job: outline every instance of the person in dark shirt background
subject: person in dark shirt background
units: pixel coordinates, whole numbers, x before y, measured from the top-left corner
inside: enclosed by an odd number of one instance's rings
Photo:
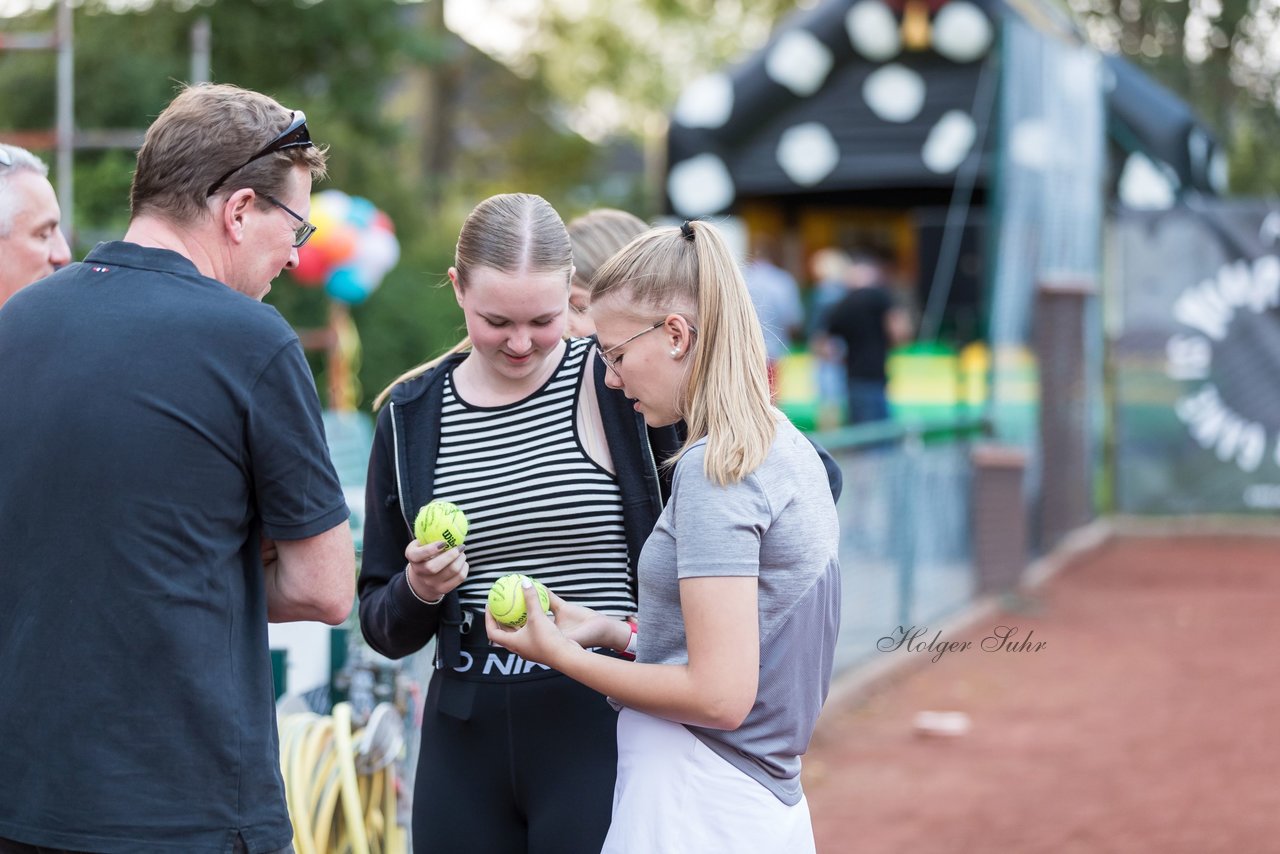
[[[911,320],[907,310],[896,302],[886,280],[886,261],[880,254],[863,250],[851,254],[851,263],[847,272],[848,294],[828,310],[820,325],[818,341],[820,347],[831,347],[835,340],[843,343],[848,395],[846,423],[855,424],[889,419],[886,364],[888,353],[892,348],[908,341],[913,333]]]

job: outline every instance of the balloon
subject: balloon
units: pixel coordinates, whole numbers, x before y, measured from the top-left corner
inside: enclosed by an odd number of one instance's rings
[[[392,220],[369,200],[349,195],[339,190],[330,189],[313,195],[308,220],[318,228],[309,242],[299,250],[299,264],[291,273],[295,280],[305,286],[316,286],[323,283],[330,298],[354,305],[363,302],[381,283],[383,279],[399,260],[400,248]]]
[[[371,273],[373,277],[379,280],[394,267],[399,258],[399,244],[394,235],[387,231],[376,229],[362,232],[352,263],[358,267]]]
[[[339,223],[322,232],[318,230],[313,237],[311,242],[317,243],[316,249],[321,253],[330,268],[343,265],[349,261],[354,255],[359,237],[357,230],[344,223]]]
[[[321,206],[313,204],[307,220],[317,227],[317,235],[313,239],[334,228],[343,221],[334,217],[331,211]]]
[[[326,292],[333,298],[351,305],[357,305],[363,302],[374,289],[368,282],[362,281],[356,269],[348,266],[335,269],[330,275],[326,283]]]
[[[299,263],[290,273],[301,285],[313,287],[323,284],[329,271],[327,263],[321,253],[311,245],[313,241],[310,241],[299,250]]]
[[[358,269],[377,287],[389,271],[394,268],[400,257],[400,245],[392,232],[380,229],[366,231],[363,236],[354,262]]]
[[[348,213],[351,203],[351,197],[339,190],[326,190],[313,196],[312,203],[313,211],[317,208],[323,211],[325,215],[338,222],[344,222],[348,217]]]
[[[351,197],[349,206],[346,212],[346,221],[360,230],[366,229],[373,221],[377,212],[376,207],[368,200],[358,197]]]

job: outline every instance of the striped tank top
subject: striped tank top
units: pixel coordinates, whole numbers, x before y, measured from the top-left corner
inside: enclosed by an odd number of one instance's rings
[[[433,497],[450,501],[461,507],[469,522],[466,550],[470,573],[458,589],[462,607],[482,612],[491,583],[503,574],[518,572],[534,576],[566,600],[618,617],[636,612],[636,599],[627,566],[627,552],[620,490],[616,477],[588,457],[577,432],[577,408],[591,340],[571,339],[554,374],[540,389],[521,401],[498,407],[475,407],[458,396],[451,370],[444,384],[441,432]]]

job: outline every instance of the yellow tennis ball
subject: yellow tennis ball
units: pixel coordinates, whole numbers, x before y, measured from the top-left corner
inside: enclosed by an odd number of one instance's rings
[[[440,500],[433,500],[420,509],[415,520],[414,527],[415,537],[420,544],[425,545],[442,541],[450,548],[456,547],[464,542],[469,528],[467,519],[461,509],[451,502]]]
[[[540,603],[544,612],[550,610],[549,592],[543,584],[522,574],[508,574],[497,579],[490,589],[488,596],[488,608],[498,622],[508,627],[517,628],[524,626],[527,621],[526,605],[521,584],[526,580],[532,581],[537,591]]]

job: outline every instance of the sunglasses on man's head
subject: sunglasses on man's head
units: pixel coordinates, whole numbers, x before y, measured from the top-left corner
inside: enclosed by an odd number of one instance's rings
[[[306,117],[303,111],[291,111],[291,122],[282,132],[262,149],[247,160],[224,174],[210,186],[206,196],[210,197],[236,172],[260,158],[272,153],[294,148],[304,148],[313,146],[306,124]]]

